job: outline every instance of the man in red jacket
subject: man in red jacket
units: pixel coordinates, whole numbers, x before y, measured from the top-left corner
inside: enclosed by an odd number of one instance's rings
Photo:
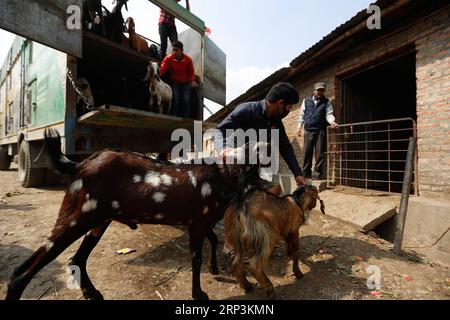
[[[191,93],[192,87],[196,88],[198,85],[195,79],[194,69],[192,59],[183,52],[183,43],[177,41],[172,44],[173,49],[173,53],[165,57],[161,64],[160,73],[162,78],[168,72],[170,73],[170,77],[172,84],[172,91],[173,95],[172,104],[172,115],[186,118],[191,117],[191,106],[190,108]]]

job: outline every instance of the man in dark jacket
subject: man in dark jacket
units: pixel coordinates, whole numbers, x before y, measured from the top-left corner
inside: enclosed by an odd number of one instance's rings
[[[215,147],[218,152],[223,155],[227,153],[227,150],[231,150],[235,147],[241,147],[234,145],[235,141],[230,141],[230,137],[227,137],[226,133],[227,129],[241,129],[245,131],[249,129],[267,129],[269,140],[271,129],[279,129],[279,150],[281,155],[294,175],[297,185],[302,185],[306,184],[306,180],[298,163],[293,149],[287,135],[282,121],[289,113],[294,105],[299,102],[299,95],[296,89],[290,83],[277,83],[269,92],[264,100],[244,103],[236,107],[234,111],[227,116],[216,128],[222,133],[221,137],[215,136]]]
[[[323,179],[323,173],[324,151],[325,147],[324,143],[325,131],[328,124],[333,128],[335,128],[339,125],[335,122],[335,118],[333,112],[333,107],[330,100],[324,96],[326,88],[325,83],[316,83],[314,89],[314,93],[312,97],[304,99],[300,111],[300,116],[298,126],[298,134],[300,137],[304,136],[304,155],[303,168],[306,178],[312,178]],[[314,148],[315,150],[315,165],[314,172],[312,175],[312,161]]]

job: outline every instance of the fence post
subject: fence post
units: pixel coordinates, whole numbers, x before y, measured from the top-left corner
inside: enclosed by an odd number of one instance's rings
[[[410,136],[408,149],[404,176],[402,190],[399,214],[397,221],[396,231],[394,243],[394,253],[398,255],[401,254],[402,243],[404,231],[409,198],[411,187],[412,177],[413,163],[415,155],[416,147],[416,139]]]

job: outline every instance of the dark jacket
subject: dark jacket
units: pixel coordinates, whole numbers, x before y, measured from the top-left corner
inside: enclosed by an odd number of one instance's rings
[[[237,107],[217,126],[217,129],[221,131],[223,139],[222,140],[218,139],[216,134],[214,143],[215,143],[216,150],[221,150],[225,147],[240,147],[233,144],[235,141],[229,141],[226,136],[226,130],[231,129],[235,130],[238,129],[247,130],[252,128],[256,130],[263,129],[268,129],[268,139],[270,139],[270,129],[279,129],[279,143],[280,153],[295,177],[303,175],[302,171],[297,160],[291,144],[288,138],[282,121],[275,123],[271,123],[267,117],[265,100],[260,101],[243,103]]]
[[[311,98],[307,98],[305,101],[304,125],[306,131],[315,131],[320,130],[326,128],[327,124],[326,115],[326,110],[328,103],[329,99],[325,98],[320,100],[316,106],[314,102]]]

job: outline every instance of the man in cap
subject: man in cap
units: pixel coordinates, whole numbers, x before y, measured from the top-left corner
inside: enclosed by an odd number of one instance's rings
[[[309,98],[304,99],[300,111],[300,116],[298,124],[298,134],[300,137],[304,136],[304,153],[303,170],[306,178],[310,178],[323,179],[323,168],[325,143],[325,131],[328,124],[333,128],[338,128],[333,112],[333,107],[330,100],[325,96],[326,84],[322,82],[315,84],[313,96]],[[315,149],[315,165],[313,175],[312,172],[312,161],[314,149]]]

